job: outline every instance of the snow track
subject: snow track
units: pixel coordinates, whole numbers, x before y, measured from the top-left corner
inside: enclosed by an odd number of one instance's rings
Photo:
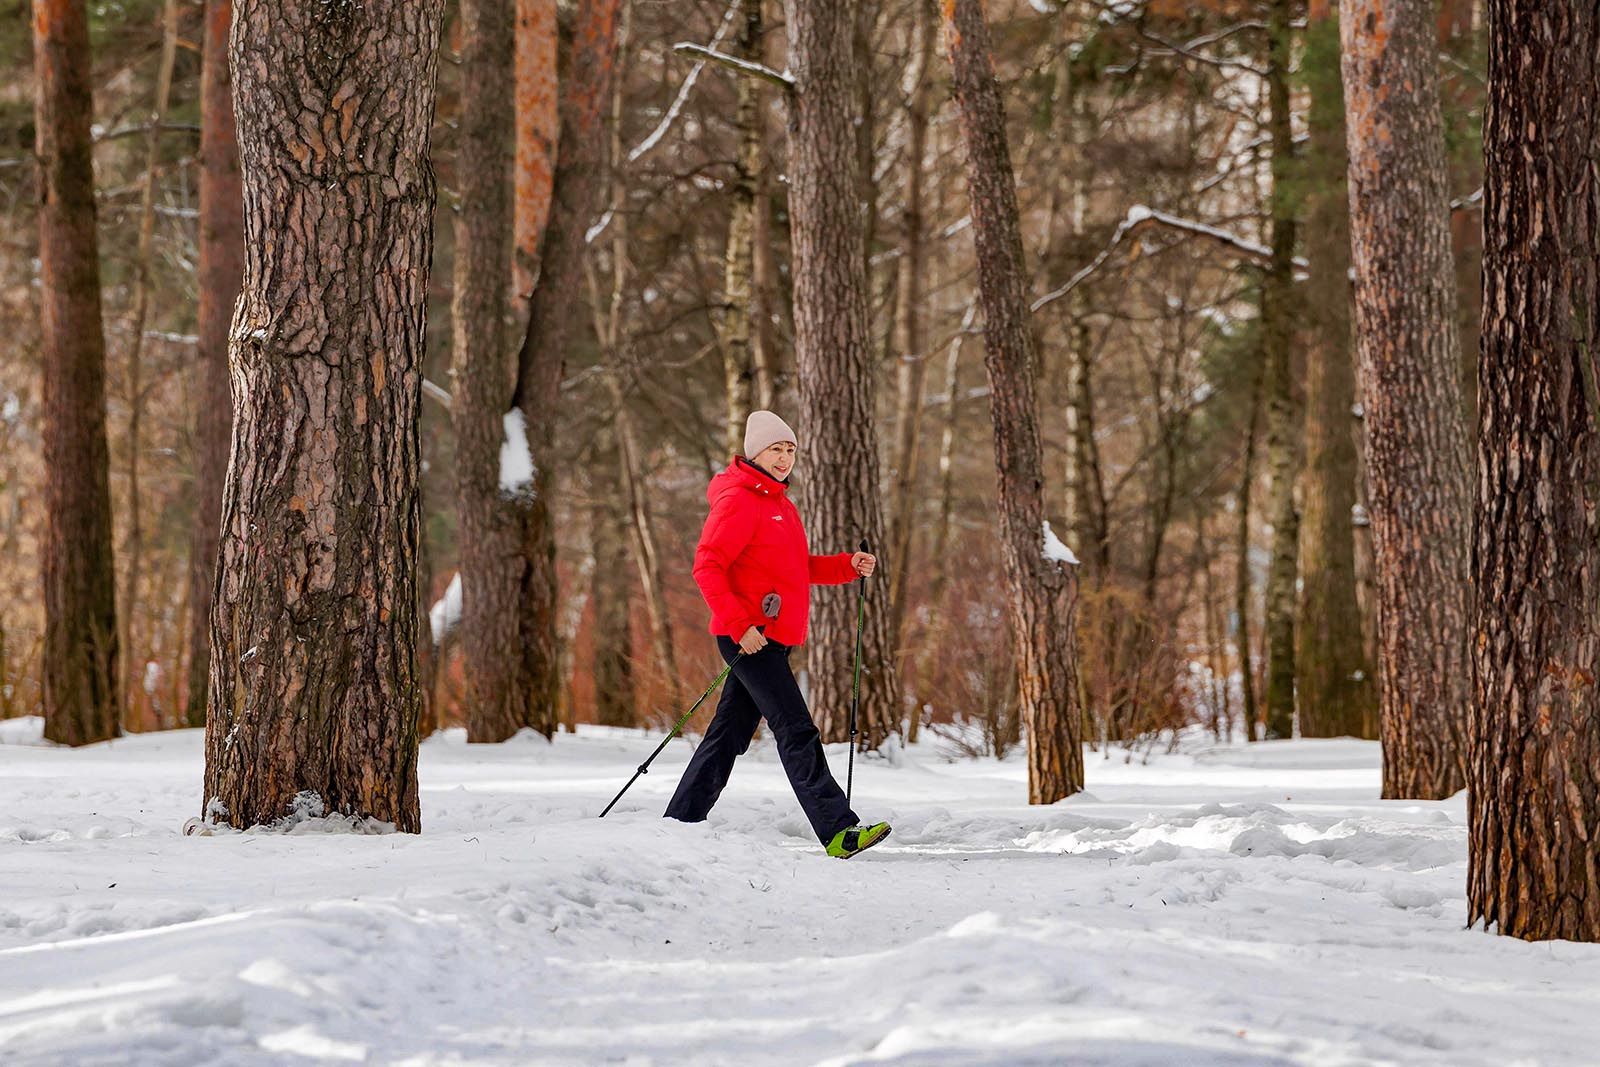
[[[1200,748],[1143,766],[1089,757],[1090,793],[1042,810],[1026,808],[1019,762],[946,762],[931,748],[857,767],[858,811],[895,822],[891,841],[847,864],[823,858],[766,746],[742,760],[711,823],[686,827],[656,818],[689,748],[676,742],[603,824],[593,817],[653,742],[641,733],[606,730],[471,749],[455,731],[423,746],[423,835],[178,833],[199,805],[199,732],[138,736],[74,752],[37,746],[38,721],[0,724],[0,1062],[7,1064],[956,1064],[1257,1065],[1593,1063],[1600,1036],[1600,946],[1521,943],[1464,929],[1464,804],[1379,803],[1376,746],[1344,741]]]

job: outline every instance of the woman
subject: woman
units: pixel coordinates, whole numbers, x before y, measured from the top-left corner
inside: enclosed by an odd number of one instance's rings
[[[744,455],[711,480],[707,495],[711,509],[697,548],[693,573],[712,614],[711,628],[724,660],[733,666],[712,722],[690,761],[665,814],[686,822],[703,821],[726,784],[735,759],[746,751],[760,719],[767,719],[785,771],[811,825],[830,856],[848,858],[889,836],[887,822],[862,826],[829,770],[818,733],[787,660],[791,650],[805,639],[811,584],[842,584],[874,573],[876,559],[864,552],[811,556],[798,513],[785,492],[796,461],[796,436],[778,415],[765,410],[752,413],[747,420]]]

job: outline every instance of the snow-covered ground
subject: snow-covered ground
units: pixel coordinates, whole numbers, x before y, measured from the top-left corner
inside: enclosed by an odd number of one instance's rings
[[[1575,1064],[1600,1062],[1600,946],[1525,943],[1464,929],[1464,803],[1380,803],[1376,746],[1348,741],[1196,747],[1140,765],[1089,758],[1090,793],[1048,808],[1027,808],[1020,762],[946,762],[931,744],[897,762],[857,762],[857,810],[896,824],[888,843],[848,863],[825,858],[808,832],[769,746],[744,758],[710,823],[687,827],[657,818],[690,748],[677,741],[604,823],[593,816],[653,745],[643,733],[611,731],[469,749],[459,731],[426,742],[421,763],[425,831],[421,836],[331,833],[179,835],[200,804],[201,734],[141,735],[74,752],[38,746],[38,719],[0,723],[0,1064],[867,1064]]]

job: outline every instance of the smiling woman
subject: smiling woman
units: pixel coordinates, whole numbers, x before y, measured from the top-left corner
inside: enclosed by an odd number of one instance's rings
[[[812,555],[799,514],[786,492],[798,453],[794,432],[777,414],[762,410],[750,414],[746,427],[744,453],[713,479],[707,493],[710,511],[696,551],[694,576],[712,613],[711,630],[731,671],[712,722],[689,765],[667,810],[667,816],[689,822],[702,821],[719,797],[737,757],[746,751],[756,726],[764,718],[772,730],[787,775],[813,829],[830,854],[846,858],[889,836],[888,823],[862,827],[828,767],[819,735],[787,659],[792,648],[805,641],[811,584],[841,584],[873,574],[877,560],[866,552]]]

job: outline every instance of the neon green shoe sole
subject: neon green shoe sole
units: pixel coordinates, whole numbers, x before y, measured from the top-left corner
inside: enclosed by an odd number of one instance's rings
[[[835,835],[826,847],[827,854],[832,857],[848,859],[871,847],[889,836],[891,832],[891,826],[885,821],[870,825],[849,827]]]

